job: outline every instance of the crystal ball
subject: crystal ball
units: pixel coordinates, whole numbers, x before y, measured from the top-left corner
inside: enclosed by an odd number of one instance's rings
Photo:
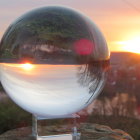
[[[85,15],[73,9],[59,6],[49,6],[47,7],[39,8],[26,13],[13,22],[6,31],[0,43],[0,80],[6,92],[15,103],[25,110],[35,115],[45,117],[63,116],[72,114],[77,112],[88,106],[100,93],[105,83],[109,62],[109,51],[105,40],[102,34],[96,25]]]

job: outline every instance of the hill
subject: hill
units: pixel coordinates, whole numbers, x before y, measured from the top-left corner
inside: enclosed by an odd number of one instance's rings
[[[111,64],[126,64],[127,63],[132,64],[136,63],[134,64],[139,63],[140,63],[140,54],[133,53],[127,52],[112,52],[111,55],[111,59],[110,57]]]

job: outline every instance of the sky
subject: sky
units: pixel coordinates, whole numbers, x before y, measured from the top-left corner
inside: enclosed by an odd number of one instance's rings
[[[1,40],[3,34],[9,25],[17,18],[23,14],[35,8],[47,6],[52,5],[60,5],[70,7],[76,9],[80,11],[92,19],[93,22],[97,24],[97,25],[100,29],[105,37],[110,50],[111,51],[133,51],[133,48],[131,48],[130,44],[136,46],[135,51],[139,50],[140,44],[140,0],[108,0],[0,0],[0,38]]]

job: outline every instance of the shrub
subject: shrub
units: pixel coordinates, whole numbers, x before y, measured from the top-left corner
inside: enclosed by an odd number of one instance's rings
[[[31,118],[32,120],[31,114],[30,114],[23,110],[14,103],[8,98],[4,98],[6,99],[1,100],[0,105],[0,133],[2,133],[8,130],[20,127],[22,127],[26,126],[31,125]]]

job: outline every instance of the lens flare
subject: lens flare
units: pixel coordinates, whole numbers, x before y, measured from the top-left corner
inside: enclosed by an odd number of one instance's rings
[[[75,42],[74,46],[75,46],[76,53],[80,55],[88,55],[92,54],[94,50],[94,46],[93,42],[87,39],[83,39],[85,38],[81,39]]]

